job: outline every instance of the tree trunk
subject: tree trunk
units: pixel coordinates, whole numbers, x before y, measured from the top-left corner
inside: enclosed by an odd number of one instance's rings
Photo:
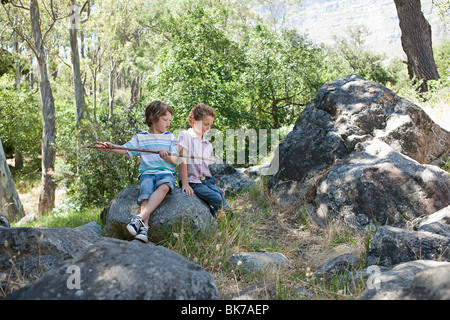
[[[139,82],[140,78],[138,77],[137,77],[133,79],[131,83],[131,104],[135,103],[136,102],[139,95]]]
[[[96,111],[97,107],[97,69],[95,68],[93,72],[93,96],[94,94],[93,101],[93,119],[96,124],[97,122],[97,114],[96,116],[97,110]]]
[[[109,118],[111,121],[113,117],[114,105],[114,78],[116,70],[116,61],[111,61],[111,69],[109,75],[109,86],[108,90],[109,96]]]
[[[13,40],[14,48],[15,56],[14,54],[15,62],[15,85],[16,93],[17,91],[18,93],[21,80],[21,68],[19,58],[19,53],[20,55],[19,49],[19,45],[17,37],[17,33],[14,27],[13,34]],[[17,24],[17,14],[15,14],[14,18],[14,22],[16,26]]]
[[[23,208],[20,200],[8,165],[6,161],[6,157],[3,148],[2,143],[0,137],[0,213],[3,214],[8,221],[14,221],[24,216]]]
[[[70,41],[71,49],[71,56],[73,72],[74,89],[75,97],[76,124],[77,123],[86,117],[84,115],[85,103],[83,86],[81,78],[80,63],[80,59],[78,50],[77,37],[77,30],[74,28],[69,30]]]
[[[14,54],[15,62],[15,89],[17,93],[19,92],[21,81],[21,69],[19,57],[20,52],[19,51],[19,44],[16,31],[14,27],[13,34],[13,43],[15,55]],[[20,172],[23,168],[23,157],[19,149],[21,147],[15,146],[15,169]],[[15,14],[14,17],[14,24],[17,25],[17,14]],[[19,135],[20,133],[20,128],[15,128],[18,132]]]
[[[73,76],[75,97],[76,123],[85,118],[84,113],[85,107],[85,103],[83,86],[81,78],[80,63],[80,56],[78,48],[77,30],[77,26],[73,25],[69,30],[69,35],[71,50],[71,59],[73,72]],[[76,0],[72,0],[72,5],[76,5]]]
[[[56,133],[55,118],[55,109],[54,100],[50,84],[44,47],[42,40],[42,36],[40,22],[40,15],[37,0],[30,0],[30,14],[32,31],[36,52],[38,64],[39,85],[40,91],[42,114],[43,129],[42,140],[42,188],[39,199],[39,212],[45,212],[50,210],[54,207],[55,201],[55,193],[56,185],[53,179],[54,173],[55,151],[55,145],[54,147]]]
[[[408,72],[411,79],[415,77],[419,80],[424,80],[419,89],[422,93],[428,90],[427,80],[438,80],[439,76],[433,55],[432,46],[432,37],[431,26],[425,18],[421,10],[421,5],[420,0],[394,0],[396,6],[399,19],[399,23],[402,34],[401,39],[403,49],[407,57]]]

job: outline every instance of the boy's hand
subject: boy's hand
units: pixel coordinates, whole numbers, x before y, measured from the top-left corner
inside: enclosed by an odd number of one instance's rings
[[[194,194],[194,192],[192,188],[188,185],[182,185],[182,193],[184,193],[185,192],[187,196],[193,196]]]
[[[101,151],[107,151],[108,149],[112,149],[114,148],[112,143],[108,142],[98,142],[94,145],[99,149],[96,150]]]
[[[165,158],[167,158],[170,154],[171,153],[167,150],[160,150],[159,152],[159,156],[164,159]]]

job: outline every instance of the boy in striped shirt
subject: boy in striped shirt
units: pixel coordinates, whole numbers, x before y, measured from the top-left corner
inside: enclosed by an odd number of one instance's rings
[[[149,126],[149,130],[135,134],[130,141],[121,146],[115,145],[109,142],[97,142],[96,146],[98,150],[114,152],[114,153],[131,157],[140,155],[141,161],[139,168],[140,172],[139,176],[140,192],[138,203],[140,206],[140,214],[132,218],[131,222],[127,225],[127,229],[135,238],[144,242],[148,242],[148,221],[151,214],[162,201],[169,192],[172,193],[175,186],[174,176],[176,175],[175,164],[178,152],[176,146],[176,139],[174,135],[168,131],[173,112],[172,108],[163,102],[159,101],[154,101],[145,109],[145,123]],[[124,147],[134,149],[145,149],[159,153],[152,153],[114,149],[114,147]]]

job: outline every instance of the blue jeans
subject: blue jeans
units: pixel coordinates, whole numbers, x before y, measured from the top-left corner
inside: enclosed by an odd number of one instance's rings
[[[173,175],[169,173],[160,173],[158,174],[145,174],[141,175],[139,179],[140,189],[140,195],[137,202],[140,205],[142,201],[149,199],[151,195],[161,184],[165,183],[170,187],[169,193],[173,193],[175,182]]]
[[[201,181],[201,183],[190,183],[190,185],[196,195],[210,205],[210,211],[213,216],[215,216],[217,212],[221,209],[223,209],[231,212],[230,217],[233,217],[233,213],[231,211],[221,190],[216,185],[216,179],[212,177],[207,177],[206,179]]]

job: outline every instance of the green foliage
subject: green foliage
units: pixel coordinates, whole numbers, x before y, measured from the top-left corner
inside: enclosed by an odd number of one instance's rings
[[[439,80],[430,80],[426,82],[429,88],[427,92],[420,93],[418,89],[423,82],[416,79],[409,79],[406,68],[403,63],[399,61],[395,61],[391,63],[390,68],[395,71],[395,76],[396,80],[392,87],[399,95],[415,103],[432,108],[436,107],[445,110],[447,107],[450,100],[450,41],[447,40],[434,47],[434,56],[440,78]]]
[[[1,76],[6,73],[10,73],[13,74],[14,72],[14,60],[12,54],[10,53],[6,50],[2,50],[1,52],[0,50],[0,76]]]
[[[312,98],[316,91],[323,84],[320,72],[319,49],[314,47],[303,37],[294,30],[283,30],[280,34],[270,30],[266,27],[258,25],[246,35],[243,45],[246,56],[246,68],[242,76],[243,89],[245,98],[245,103],[251,111],[254,117],[249,119],[254,122],[255,127],[276,128],[294,123],[303,108]]]
[[[135,133],[149,129],[143,123],[143,112],[146,106],[140,106],[135,108],[119,106],[117,112],[112,119],[108,120],[106,112],[99,114],[99,123],[92,123],[85,120],[75,127],[74,112],[62,112],[57,115],[61,124],[67,122],[60,127],[59,133],[58,146],[59,153],[64,160],[64,165],[60,169],[63,173],[61,178],[69,190],[69,195],[82,207],[88,207],[94,205],[103,205],[114,198],[117,194],[127,186],[137,183],[139,161],[138,157],[130,158],[110,153],[96,151],[95,149],[87,149],[86,146],[95,144],[96,141],[110,141],[116,144],[122,144],[130,140]]]
[[[450,14],[449,16],[450,10],[450,0],[438,0],[432,3],[439,9],[438,13],[442,21],[447,24],[450,22]]]
[[[440,46],[439,46],[434,50],[434,54],[435,60],[441,80],[444,81],[448,86],[450,83],[450,40],[447,40],[442,42]]]
[[[93,221],[97,222],[101,226],[102,222],[100,218],[101,208],[85,208],[81,209],[70,202],[67,202],[60,205],[59,207],[48,214],[40,217],[36,220],[25,223],[20,225],[22,227],[34,227],[38,228],[55,227],[64,227],[75,228],[86,224]]]
[[[212,9],[208,10],[198,7],[179,16],[168,16],[164,21],[164,25],[169,34],[170,41],[164,47],[158,61],[159,67],[147,83],[153,97],[161,97],[176,108],[175,127],[186,127],[186,119],[189,111],[196,103],[203,102],[215,108],[219,114],[214,126],[220,129],[249,127],[256,128],[276,128],[293,123],[305,104],[306,105],[323,82],[320,70],[319,49],[314,47],[303,37],[293,30],[286,30],[279,33],[270,30],[260,24],[242,36],[240,41],[232,40],[227,34],[225,28],[227,15],[226,11]]]
[[[238,45],[233,41],[227,38],[223,30],[224,17],[221,10],[213,10],[209,12],[201,8],[197,8],[181,16],[168,16],[164,21],[166,30],[170,33],[170,40],[164,47],[158,61],[159,66],[149,81],[148,86],[154,97],[159,97],[166,102],[175,107],[175,114],[172,125],[176,128],[188,128],[187,116],[191,108],[198,103],[203,102],[215,108],[218,115],[215,125],[221,128],[238,128],[246,116],[241,113],[244,111],[239,103],[240,89],[238,85],[239,74],[242,67],[242,52]]]
[[[40,111],[39,98],[37,92],[29,90],[27,82],[23,82],[18,93],[15,89],[15,80],[13,75],[9,73],[5,73],[0,79],[0,135],[2,138],[2,143],[5,149],[11,152],[18,151],[24,156],[37,157],[40,153],[40,144],[42,132],[42,127]]]

